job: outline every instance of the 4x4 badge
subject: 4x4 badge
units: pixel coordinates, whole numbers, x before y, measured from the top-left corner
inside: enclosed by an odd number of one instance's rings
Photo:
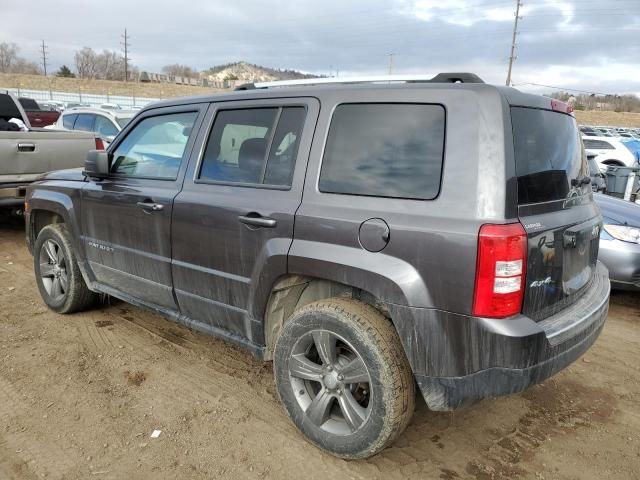
[[[530,285],[530,288],[533,288],[543,286],[552,283],[552,280],[550,276],[542,280],[533,281]]]

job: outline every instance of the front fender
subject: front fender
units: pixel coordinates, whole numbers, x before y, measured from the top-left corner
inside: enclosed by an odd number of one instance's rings
[[[27,242],[31,252],[35,241],[35,229],[36,225],[34,223],[35,213],[39,211],[54,213],[61,217],[70,230],[71,236],[71,242],[74,248],[79,265],[86,281],[85,261],[86,257],[84,249],[81,240],[81,234],[79,213],[70,194],[64,191],[54,189],[36,188],[30,187],[27,193],[26,200],[29,206],[28,211],[25,212],[25,221]]]

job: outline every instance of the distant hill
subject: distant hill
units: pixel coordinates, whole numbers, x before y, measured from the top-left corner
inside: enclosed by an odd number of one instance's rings
[[[218,82],[223,82],[226,80],[238,80],[242,82],[253,82],[283,80],[296,79],[315,78],[318,76],[306,74],[293,70],[280,70],[248,63],[243,61],[232,63],[212,67],[201,74],[211,81]]]

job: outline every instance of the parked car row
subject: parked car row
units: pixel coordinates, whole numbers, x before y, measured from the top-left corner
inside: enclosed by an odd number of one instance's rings
[[[51,100],[36,100],[25,97],[19,97],[20,102],[24,101],[29,102],[30,108],[45,111],[56,112],[60,113],[71,108],[99,108],[107,110],[133,110],[138,111],[144,107],[141,105],[124,107],[116,103],[109,102],[107,103],[95,104],[71,101],[72,102],[66,102]]]
[[[631,138],[640,140],[640,128],[619,127],[601,126],[589,126],[583,125],[579,127],[583,136],[599,136],[604,137],[627,138]]]

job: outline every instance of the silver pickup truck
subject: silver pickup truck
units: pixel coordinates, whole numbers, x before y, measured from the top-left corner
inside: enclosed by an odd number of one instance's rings
[[[19,102],[12,95],[0,93],[0,120],[8,121],[14,118],[22,121],[27,127],[27,131],[0,131],[0,209],[10,209],[17,213],[21,211],[27,185],[34,181],[37,177],[46,172],[83,166],[88,151],[102,148],[102,141],[89,132],[73,132],[31,128],[27,117]]]

